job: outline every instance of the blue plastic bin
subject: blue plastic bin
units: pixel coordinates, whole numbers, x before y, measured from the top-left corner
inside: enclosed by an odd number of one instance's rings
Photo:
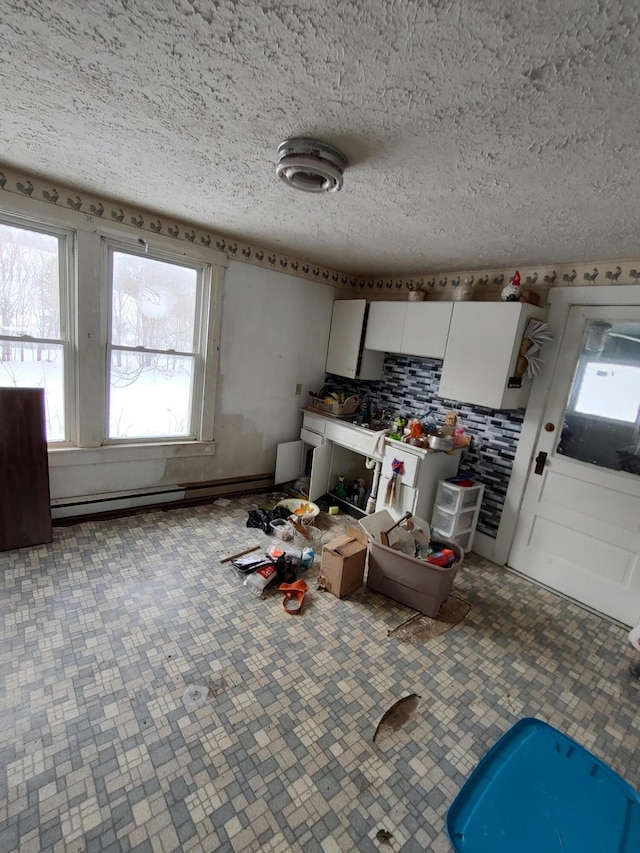
[[[518,722],[502,736],[481,760],[464,785],[448,811],[447,832],[455,853],[606,853],[640,853],[640,796],[628,783],[582,746],[544,722],[529,717]]]

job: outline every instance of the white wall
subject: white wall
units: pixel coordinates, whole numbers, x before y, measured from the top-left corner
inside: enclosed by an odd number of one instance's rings
[[[226,272],[223,302],[220,365],[215,425],[216,455],[215,461],[216,477],[222,478],[274,472],[277,442],[299,439],[301,417],[298,408],[308,403],[308,390],[318,390],[324,379],[324,369],[334,295],[333,288],[317,283],[312,283],[281,273],[231,261]],[[296,384],[302,385],[301,395],[295,395]]]
[[[277,442],[298,438],[301,422],[299,408],[307,402],[309,389],[318,389],[322,383],[334,294],[333,287],[232,261],[226,271],[223,292],[218,389],[214,422],[214,443],[137,447],[105,447],[88,450],[55,451],[50,454],[50,476],[54,517],[155,503],[164,499],[153,492],[165,490],[165,500],[179,500],[185,493],[181,487],[213,481],[274,474]],[[76,504],[90,497],[91,501],[84,507]],[[97,501],[107,497],[111,500],[101,505]],[[301,384],[301,393],[296,395],[296,385]]]

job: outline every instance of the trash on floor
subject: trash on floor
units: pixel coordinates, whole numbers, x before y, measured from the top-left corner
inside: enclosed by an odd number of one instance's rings
[[[247,575],[244,580],[243,585],[247,587],[256,596],[260,597],[269,583],[273,581],[277,576],[276,567],[271,563],[268,564]]]
[[[213,505],[220,507],[226,507],[228,506],[233,502],[229,499],[221,497],[220,497],[213,501]]]
[[[256,551],[261,547],[258,545],[254,545],[232,555],[222,558],[220,561],[221,564],[228,562],[234,561],[239,558]]]
[[[200,685],[188,685],[182,697],[186,709],[190,712],[204,705],[208,697],[209,691],[209,687]]]
[[[283,607],[286,612],[292,614],[300,614],[304,598],[308,588],[305,580],[298,580],[292,583],[283,583],[279,585],[278,590],[284,592]]]
[[[383,828],[377,831],[376,836],[376,840],[382,843],[386,844],[390,843],[390,842],[393,837],[392,833],[387,830]]]
[[[419,702],[419,695],[415,694],[411,694],[398,700],[385,712],[377,727],[373,737],[373,743],[380,742],[392,734],[398,731],[407,723],[414,718]]]
[[[285,507],[279,505],[274,508],[269,510],[261,509],[253,509],[248,511],[248,518],[246,524],[247,528],[257,528],[262,529],[265,533],[270,534],[273,532],[270,525],[272,521],[279,519],[287,520],[291,514],[290,510]]]

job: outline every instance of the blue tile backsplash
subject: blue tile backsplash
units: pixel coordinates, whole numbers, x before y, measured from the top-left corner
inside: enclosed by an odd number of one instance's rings
[[[342,390],[368,399],[373,409],[388,410],[394,415],[421,416],[430,411],[442,422],[447,411],[457,411],[459,425],[473,437],[471,448],[462,455],[460,470],[486,485],[477,530],[493,538],[496,537],[524,417],[524,409],[499,411],[444,399],[438,396],[442,361],[387,354],[385,358],[383,376],[379,382],[350,381],[343,377],[328,375],[325,382],[331,390]]]

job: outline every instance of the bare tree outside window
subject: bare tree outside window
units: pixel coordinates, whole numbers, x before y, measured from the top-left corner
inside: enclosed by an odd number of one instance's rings
[[[191,413],[198,344],[198,296],[200,273],[199,269],[115,250],[111,252],[111,323],[109,400],[109,439],[176,437],[186,437],[193,434]]]
[[[63,337],[61,318],[61,286],[60,275],[61,237],[35,230],[0,223],[0,386],[29,387],[41,387],[45,389],[47,439],[51,442],[64,440],[66,436],[64,391],[65,385],[65,357],[67,342]]]

